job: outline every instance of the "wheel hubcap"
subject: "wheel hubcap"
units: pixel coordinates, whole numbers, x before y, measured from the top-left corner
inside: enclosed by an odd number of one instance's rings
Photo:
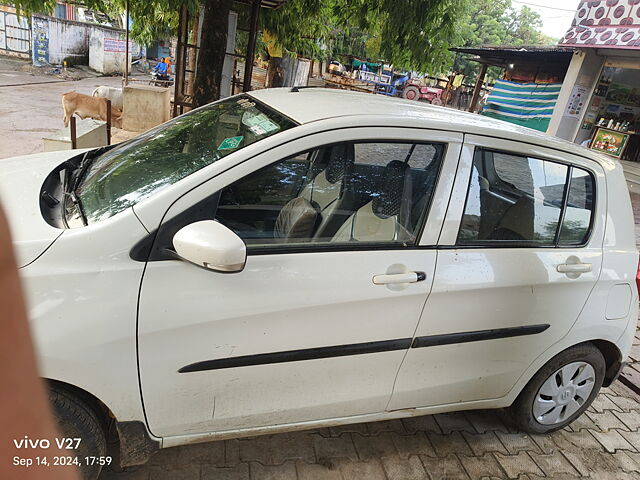
[[[574,414],[585,404],[593,390],[595,383],[595,372],[592,366],[585,362],[574,362],[564,366],[558,370],[545,381],[537,393],[533,405],[533,415],[539,423],[547,425],[562,423]]]

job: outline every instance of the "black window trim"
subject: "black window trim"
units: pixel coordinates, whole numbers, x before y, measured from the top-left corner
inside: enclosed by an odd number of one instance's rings
[[[473,249],[532,248],[555,249],[568,249],[583,248],[589,245],[593,232],[597,208],[597,175],[590,169],[582,165],[576,165],[570,161],[533,157],[527,154],[496,148],[492,148],[480,145],[474,145],[474,150],[464,204],[455,244],[450,246],[439,245],[438,249],[448,250],[453,249]],[[567,166],[567,178],[563,195],[563,202],[554,241],[552,244],[542,244],[532,241],[510,241],[501,244],[494,240],[475,240],[473,244],[467,244],[463,245],[458,243],[463,216],[466,211],[473,173],[473,161],[478,150],[536,159]],[[574,168],[585,171],[590,175],[593,185],[593,203],[589,226],[582,243],[568,244],[561,244],[559,239],[568,202],[571,177]]]

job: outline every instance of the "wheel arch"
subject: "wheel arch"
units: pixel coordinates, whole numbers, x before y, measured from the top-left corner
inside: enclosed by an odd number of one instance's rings
[[[160,440],[152,437],[143,422],[137,421],[129,421],[119,422],[109,407],[91,393],[79,387],[62,381],[45,378],[48,388],[54,387],[67,393],[81,401],[97,415],[102,425],[108,443],[115,441],[118,447],[111,453],[116,453],[120,466],[124,467],[143,464],[147,462],[151,455],[157,451],[161,446]]]
[[[596,339],[586,343],[591,343],[601,352],[605,360],[606,364],[605,376],[604,378],[603,387],[609,387],[617,377],[622,365],[622,355],[618,347],[613,343],[609,341],[600,339]]]

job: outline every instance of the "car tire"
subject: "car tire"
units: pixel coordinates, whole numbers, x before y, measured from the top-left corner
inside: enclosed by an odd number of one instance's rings
[[[69,456],[75,456],[80,463],[79,470],[84,480],[95,480],[99,475],[102,467],[98,463],[86,462],[84,457],[105,457],[107,450],[107,445],[105,432],[102,423],[94,411],[82,401],[64,389],[53,386],[49,392],[49,399],[51,403],[54,415],[58,424],[58,432],[61,438],[80,438],[81,442],[76,450],[69,450]]]
[[[596,397],[602,385],[606,368],[605,360],[601,352],[592,344],[584,343],[570,348],[560,353],[544,365],[529,382],[510,408],[511,416],[514,424],[523,431],[539,434],[551,432],[563,428],[572,422],[586,410]]]

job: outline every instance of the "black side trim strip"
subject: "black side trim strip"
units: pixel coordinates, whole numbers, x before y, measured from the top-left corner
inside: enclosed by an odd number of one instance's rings
[[[179,368],[178,373],[184,373],[220,369],[298,361],[374,353],[407,349],[411,346],[412,338],[400,339],[353,344],[278,352],[217,359],[198,362]]]
[[[550,324],[533,325],[484,330],[459,333],[417,337],[413,340],[412,348],[418,348],[471,342],[511,337],[538,334],[548,329]]]

